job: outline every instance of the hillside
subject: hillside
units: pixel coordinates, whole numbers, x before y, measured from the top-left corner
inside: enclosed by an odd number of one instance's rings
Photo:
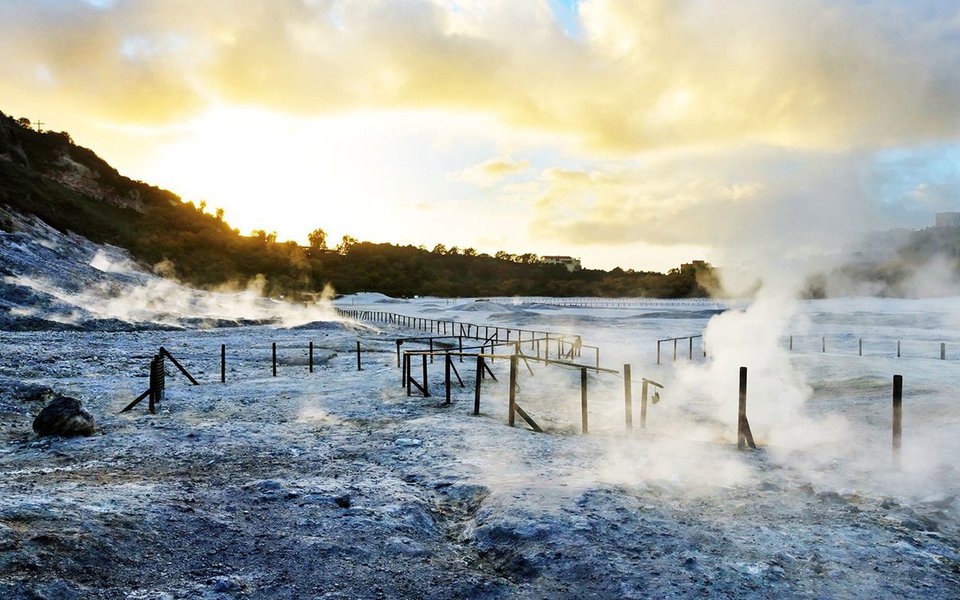
[[[858,244],[849,249],[837,266],[812,276],[808,282],[807,295],[818,298],[857,295],[908,298],[952,296],[960,295],[960,227],[941,226],[914,230],[902,229],[871,233]]]
[[[691,297],[708,295],[696,281],[703,268],[673,269],[670,273],[586,270],[570,273],[560,265],[539,265],[532,255],[495,257],[387,244],[350,241],[334,251],[304,248],[293,242],[279,242],[270,234],[243,236],[218,215],[213,216],[166,190],[125,177],[90,150],[75,145],[67,133],[37,132],[0,113],[0,203],[15,213],[35,216],[61,232],[71,231],[97,243],[109,243],[128,250],[139,261],[189,285],[204,288],[233,284],[243,287],[260,275],[265,278],[264,293],[274,296],[286,295],[295,297],[319,292],[328,283],[339,292],[376,291],[395,296],[432,295],[448,296],[539,295]],[[9,232],[15,225],[8,218],[0,226]]]

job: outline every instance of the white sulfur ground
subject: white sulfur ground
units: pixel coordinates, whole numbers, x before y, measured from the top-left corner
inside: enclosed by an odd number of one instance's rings
[[[35,440],[28,434],[29,418],[43,404],[6,402],[0,457],[0,591],[4,597],[418,597],[563,598],[728,597],[956,597],[960,595],[957,455],[960,415],[954,386],[960,364],[955,299],[928,301],[852,299],[728,311],[719,303],[639,301],[629,308],[597,309],[433,299],[402,301],[366,294],[337,300],[340,306],[581,335],[586,343],[600,346],[603,366],[633,368],[635,429],[625,432],[622,377],[603,374],[589,376],[590,435],[580,435],[579,372],[552,365],[520,370],[518,401],[548,432],[506,427],[506,361],[493,364],[500,382],[484,382],[481,416],[471,416],[474,373],[468,362],[459,370],[468,387],[455,388],[452,407],[442,406],[442,362],[430,367],[431,398],[405,396],[396,363],[394,339],[419,333],[393,327],[375,330],[325,322],[306,329],[247,327],[205,330],[110,332],[21,332],[0,334],[0,376],[49,386],[82,399],[97,418],[103,434],[82,440]],[[204,383],[194,388],[168,364],[167,398],[159,415],[148,416],[143,405],[123,416],[116,412],[146,386],[146,363],[163,344]],[[895,468],[890,446],[890,379],[897,372],[905,377],[902,469]],[[749,367],[748,414],[760,451],[735,450],[738,366]],[[706,334],[707,360],[697,339],[694,361],[686,359],[684,341],[674,364],[670,342],[656,365],[656,339],[701,333],[714,316]],[[642,376],[665,384],[661,402],[650,406],[647,428],[640,431],[638,398]],[[228,383],[219,384],[219,344],[228,346]],[[279,377],[270,375],[270,345],[279,344]],[[313,340],[319,366],[309,374],[305,348]],[[362,343],[364,371],[355,371],[354,341]],[[940,342],[946,342],[947,360],[939,360]]]

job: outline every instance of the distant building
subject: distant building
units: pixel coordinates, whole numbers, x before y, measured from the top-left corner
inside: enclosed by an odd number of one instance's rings
[[[681,272],[685,272],[689,270],[693,270],[695,271],[707,268],[709,266],[707,262],[703,260],[694,260],[689,263],[682,263],[680,269]]]
[[[567,256],[542,256],[540,260],[541,264],[557,264],[565,266],[569,272],[573,272],[581,270],[581,263],[580,259]]]
[[[935,214],[935,225],[937,228],[952,227],[960,227],[960,212],[943,212]]]

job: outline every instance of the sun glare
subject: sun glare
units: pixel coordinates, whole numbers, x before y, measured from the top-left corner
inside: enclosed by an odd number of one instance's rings
[[[210,211],[219,206],[225,210],[229,222],[246,234],[253,229],[276,230],[280,239],[305,240],[307,232],[322,226],[332,237],[348,234],[358,237],[388,238],[396,217],[394,204],[386,200],[397,196],[391,181],[403,180],[392,159],[403,150],[404,139],[384,116],[359,113],[332,118],[303,120],[252,109],[219,108],[189,123],[177,140],[162,147],[155,155],[142,168],[152,180],[181,194],[185,200],[205,201]]]

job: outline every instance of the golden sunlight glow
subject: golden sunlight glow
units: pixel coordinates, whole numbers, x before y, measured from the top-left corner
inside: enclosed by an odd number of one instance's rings
[[[944,157],[956,152],[960,114],[960,78],[956,77],[960,7],[948,2],[913,6],[893,0],[674,2],[670,0],[586,0],[558,2],[501,0],[366,0],[362,2],[305,2],[301,0],[233,0],[229,2],[66,0],[59,2],[0,2],[0,53],[18,58],[0,62],[0,111],[39,119],[71,134],[128,175],[171,189],[186,199],[225,209],[227,220],[244,233],[261,228],[298,241],[320,226],[335,243],[344,233],[373,241],[471,246],[479,250],[576,255],[588,266],[669,268],[682,247],[707,259],[724,247],[761,245],[822,230],[818,217],[841,223],[901,223],[905,214],[951,209],[956,187],[934,157],[907,175],[884,173],[884,153],[944,146]]]
[[[206,200],[209,211],[222,207],[231,223],[245,233],[261,228],[276,231],[281,239],[304,241],[308,232],[317,227],[327,230],[331,239],[347,234],[371,239],[389,239],[396,215],[393,207],[382,200],[394,197],[390,181],[396,178],[391,162],[372,138],[382,123],[377,117],[361,114],[305,120],[252,109],[218,108],[185,125],[181,139],[163,147],[141,170],[147,178],[179,192],[187,200]]]

